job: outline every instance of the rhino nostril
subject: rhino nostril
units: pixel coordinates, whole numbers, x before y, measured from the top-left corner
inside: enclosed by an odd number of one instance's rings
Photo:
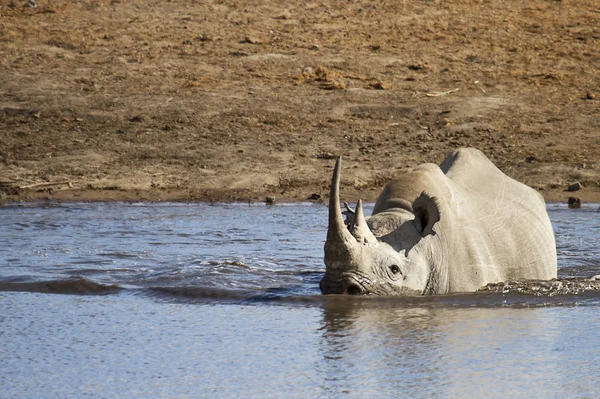
[[[359,285],[355,284],[351,284],[347,287],[346,292],[349,295],[359,295],[363,293],[363,291],[361,287]]]

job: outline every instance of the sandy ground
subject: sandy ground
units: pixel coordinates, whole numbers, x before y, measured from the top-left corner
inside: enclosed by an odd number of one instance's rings
[[[374,200],[387,180],[423,162],[439,163],[450,150],[467,146],[479,148],[505,173],[539,190],[550,201],[564,201],[574,194],[587,202],[600,200],[600,3],[596,0],[468,1],[381,1],[167,0],[39,0],[36,7],[23,7],[24,1],[0,0],[0,200],[102,200],[263,201],[268,195],[284,202],[326,197],[335,156],[344,156],[342,198]],[[585,187],[573,194],[563,190],[576,180]]]

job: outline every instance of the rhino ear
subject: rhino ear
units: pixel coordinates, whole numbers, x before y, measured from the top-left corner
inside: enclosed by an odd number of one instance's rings
[[[354,225],[355,219],[355,210],[351,209],[347,202],[343,202],[346,209],[347,210],[341,213],[345,216],[345,221],[346,226],[350,226]]]
[[[430,234],[435,236],[436,232],[432,230],[435,224],[440,221],[440,213],[437,199],[435,197],[431,197],[423,191],[420,196],[413,202],[412,206],[415,217],[415,224],[422,237],[424,237]]]

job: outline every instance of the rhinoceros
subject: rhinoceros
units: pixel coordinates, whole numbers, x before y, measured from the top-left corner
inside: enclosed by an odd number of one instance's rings
[[[549,280],[557,277],[557,261],[554,235],[543,197],[535,190],[505,175],[478,149],[462,148],[450,153],[440,165],[423,164],[387,184],[378,198],[370,217],[364,217],[362,201],[358,201],[355,211],[347,212],[345,221],[341,211],[339,190],[341,167],[341,156],[337,161],[334,169],[329,199],[329,222],[325,247],[326,272],[319,285],[323,294],[428,295],[475,291],[489,283],[519,280]]]

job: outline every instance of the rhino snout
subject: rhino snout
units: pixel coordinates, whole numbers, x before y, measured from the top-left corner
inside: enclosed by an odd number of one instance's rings
[[[366,294],[366,290],[362,286],[352,279],[345,279],[340,282],[336,284],[332,284],[328,278],[324,277],[319,284],[322,294],[338,294],[357,295],[361,295]]]

